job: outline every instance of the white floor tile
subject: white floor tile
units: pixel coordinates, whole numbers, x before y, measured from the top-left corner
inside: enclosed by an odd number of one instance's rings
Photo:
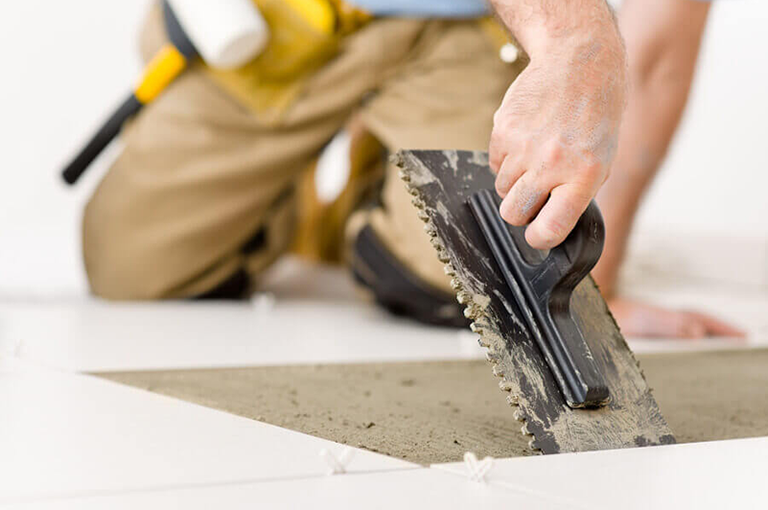
[[[94,493],[191,486],[197,484],[214,484],[324,475],[328,467],[318,454],[324,447],[339,454],[344,447],[335,443],[88,376],[29,367],[0,373],[0,503],[49,497],[82,496]],[[348,470],[356,472],[414,468],[414,464],[359,449],[352,459]]]
[[[485,354],[469,331],[429,327],[393,317],[361,299],[355,291],[345,270],[304,264],[289,259],[278,265],[267,275],[262,289],[274,298],[255,299],[253,303],[112,303],[88,298],[63,300],[17,300],[6,297],[0,301],[0,352],[16,351],[25,360],[68,370],[89,371],[268,365],[282,364],[461,359],[482,359]],[[661,284],[657,281],[630,286],[627,291],[629,295],[664,305],[705,310],[744,326],[749,332],[748,346],[768,346],[768,293],[708,285]],[[637,352],[660,352],[733,348],[742,346],[729,340],[679,341],[649,340],[630,338],[630,343]]]
[[[213,508],[250,510],[258,508],[279,509],[295,509],[300,508],[345,510],[405,509],[418,508],[427,509],[438,508],[442,510],[486,508],[513,508],[531,510],[566,510],[577,508],[549,498],[516,493],[503,487],[457,479],[455,476],[428,469],[303,479],[149,492],[139,492],[86,498],[40,501],[10,508],[48,510],[131,509],[162,510],[180,508],[192,510]]]
[[[478,346],[476,336],[469,331],[429,327],[392,317],[366,303],[300,300],[287,299],[277,301],[271,310],[265,311],[247,304],[177,303],[110,303],[94,300],[81,300],[61,302],[18,302],[0,301],[0,352],[16,351],[24,360],[73,371],[110,371],[148,369],[275,365],[288,364],[484,359],[484,350]],[[646,291],[642,296],[649,301],[710,311],[745,327],[749,333],[748,342],[742,343],[727,339],[676,340],[628,338],[631,348],[638,353],[693,351],[768,346],[767,300],[747,300],[735,305],[733,296],[712,294],[702,306],[682,294],[657,300],[655,294]]]
[[[57,368],[82,371],[107,371],[141,369],[181,368],[379,361],[398,361],[482,358],[484,353],[471,332],[422,326],[409,321],[393,318],[365,303],[278,299],[273,308],[267,312],[249,304],[163,303],[110,303],[92,300],[57,303],[28,303],[0,302],[0,350],[17,349],[23,359]]]
[[[477,337],[469,331],[425,326],[409,320],[393,317],[360,297],[345,269],[309,265],[288,259],[269,272],[262,287],[265,293],[249,303],[166,302],[160,303],[116,303],[87,298],[63,300],[18,300],[7,298],[0,300],[0,352],[16,351],[25,360],[68,370],[87,371],[268,365],[284,364],[461,359],[483,359],[485,351],[477,345]]]
[[[765,468],[768,458],[768,438],[749,439],[634,449],[496,460],[488,476],[489,482],[531,495],[543,495],[562,498],[590,509],[681,509],[765,508],[768,503]],[[434,465],[434,468],[462,475],[465,470],[463,463]]]

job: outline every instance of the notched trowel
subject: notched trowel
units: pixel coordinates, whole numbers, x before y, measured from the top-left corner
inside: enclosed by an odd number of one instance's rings
[[[523,423],[523,433],[531,436],[531,448],[546,453],[596,450],[675,443],[674,438],[664,420],[633,355],[589,274],[601,254],[605,230],[597,207],[592,203],[564,243],[544,254],[525,243],[524,228],[507,225],[498,214],[499,203],[486,153],[463,151],[402,151],[394,157],[439,256],[452,280],[459,302],[466,306],[465,311],[501,381],[499,386],[510,393],[508,401],[517,408],[514,417]]]

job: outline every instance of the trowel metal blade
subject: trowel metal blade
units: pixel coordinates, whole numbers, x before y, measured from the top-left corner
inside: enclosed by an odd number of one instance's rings
[[[486,153],[463,151],[402,151],[394,157],[432,241],[457,293],[458,300],[466,306],[465,313],[473,322],[472,328],[477,333],[497,376],[501,377],[500,387],[509,393],[508,401],[517,408],[513,416],[523,423],[522,432],[531,436],[531,449],[545,453],[598,450],[674,443],[675,439],[660,412],[635,358],[625,341],[592,279],[588,277],[577,286],[571,299],[571,312],[586,340],[598,366],[611,390],[611,402],[599,409],[575,409],[568,406],[554,377],[528,329],[521,313],[467,204],[468,197],[479,190],[494,188],[494,176],[489,167]]]

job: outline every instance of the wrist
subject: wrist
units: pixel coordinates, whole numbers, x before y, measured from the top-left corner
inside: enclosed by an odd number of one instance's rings
[[[498,15],[532,60],[549,58],[557,55],[579,53],[583,53],[585,48],[592,48],[592,52],[606,52],[617,53],[621,60],[621,64],[625,66],[624,46],[613,11],[604,0],[574,0],[560,3],[556,6],[549,6],[541,0],[526,2],[519,0],[491,0]]]
[[[589,20],[587,25],[580,26],[576,29],[565,30],[554,28],[538,29],[529,40],[528,47],[524,47],[533,62],[540,61],[558,61],[565,65],[574,64],[584,66],[592,72],[604,72],[618,75],[622,80],[626,80],[627,70],[627,59],[623,41],[614,22],[610,21]]]

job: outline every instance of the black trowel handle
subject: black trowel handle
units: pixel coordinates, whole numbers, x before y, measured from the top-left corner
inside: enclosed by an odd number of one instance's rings
[[[501,217],[498,210],[500,203],[498,195],[490,190],[481,190],[470,197],[468,203],[512,296],[519,307],[531,335],[535,340],[560,387],[565,401],[571,407],[600,407],[609,401],[608,389],[590,348],[570,313],[569,305],[572,292],[595,265],[602,251],[604,232],[603,221],[597,206],[592,202],[571,233],[562,244],[552,249],[547,256],[529,246],[525,238],[525,228],[510,226]]]
[[[565,286],[572,290],[586,277],[599,260],[603,250],[605,235],[604,221],[597,205],[593,199],[573,229],[564,242],[555,249],[564,252],[570,268],[565,271],[558,285]],[[551,252],[550,256],[557,254]]]

